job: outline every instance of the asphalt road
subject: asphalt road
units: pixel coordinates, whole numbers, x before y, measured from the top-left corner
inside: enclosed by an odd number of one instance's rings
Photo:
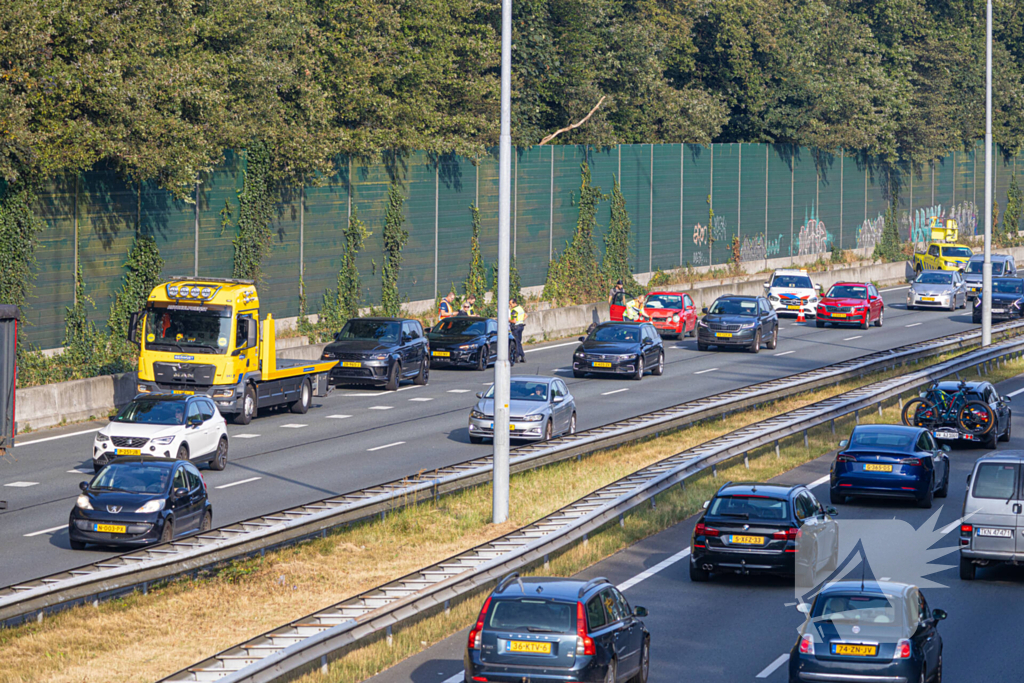
[[[689,581],[687,552],[696,516],[614,555],[581,573],[578,578],[605,577],[622,588],[631,605],[646,606],[651,615],[643,620],[651,633],[651,683],[764,681],[780,683],[788,680],[788,655],[804,617],[795,610],[793,582],[771,577],[715,576],[708,584]],[[838,507],[840,520],[905,520],[920,532],[939,528],[931,547],[950,550],[931,560],[937,572],[921,574],[940,586],[922,589],[931,607],[945,609],[950,617],[939,625],[944,647],[944,677],[957,683],[1020,680],[1019,648],[1020,592],[1024,584],[1024,568],[1005,566],[979,570],[977,580],[965,583],[958,578],[956,545],[966,479],[976,459],[988,451],[958,447],[952,453],[949,497],[936,500],[932,510],[919,509],[912,503],[858,499]],[[369,680],[373,683],[463,683],[462,664],[467,631],[463,631]],[[814,494],[828,506],[827,477],[831,456],[812,461],[773,480],[790,484],[813,484]],[[1000,384],[1001,393],[1024,392],[1024,375]],[[1013,438],[1009,444],[1000,444],[1000,449],[1024,449],[1024,438]],[[1014,415],[1014,433],[1022,434],[1024,418]],[[937,524],[924,524],[937,513]]]
[[[214,510],[216,526],[400,478],[419,471],[453,464],[490,451],[490,445],[470,445],[467,430],[468,412],[494,375],[466,370],[434,370],[426,387],[405,384],[397,393],[341,388],[315,403],[306,415],[277,412],[261,416],[247,426],[229,425],[230,450],[228,467],[222,472],[204,471]],[[887,305],[883,329],[823,328],[783,319],[778,349],[756,355],[741,351],[697,352],[695,339],[665,340],[667,367],[663,377],[646,376],[640,383],[626,379],[572,378],[570,357],[577,342],[568,340],[528,348],[526,363],[514,366],[513,374],[556,374],[563,377],[576,398],[579,429],[586,429],[708,395],[807,370],[877,351],[961,331],[973,326],[969,312],[906,311],[904,287],[882,292]],[[81,480],[90,478],[93,432],[102,425],[94,423],[20,436],[17,447],[0,464],[0,496],[10,507],[0,514],[0,585],[7,585],[78,566],[112,554],[95,548],[75,553],[69,550],[66,525]]]

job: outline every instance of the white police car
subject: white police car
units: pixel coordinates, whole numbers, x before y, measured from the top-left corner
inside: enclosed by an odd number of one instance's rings
[[[769,281],[764,284],[766,296],[776,312],[798,315],[801,309],[806,317],[815,317],[815,305],[819,302],[820,290],[812,281],[806,270],[786,269],[775,270]]]

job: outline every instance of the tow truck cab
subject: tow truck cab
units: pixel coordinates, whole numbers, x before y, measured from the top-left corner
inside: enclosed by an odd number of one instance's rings
[[[932,217],[930,227],[930,241],[923,252],[915,252],[913,261],[915,273],[919,274],[925,270],[964,270],[973,253],[970,247],[958,243],[958,223],[952,219],[947,219],[944,226],[939,223],[938,217]]]
[[[329,391],[328,374],[337,361],[277,359],[273,318],[269,315],[260,323],[258,292],[252,281],[209,278],[177,278],[153,288],[144,310],[132,315],[129,328],[129,339],[140,346],[137,392],[141,394],[160,391],[184,394],[203,394],[211,396],[223,415],[234,416],[236,422],[247,424],[260,408],[289,403],[294,412],[305,413],[312,396],[323,396]]]

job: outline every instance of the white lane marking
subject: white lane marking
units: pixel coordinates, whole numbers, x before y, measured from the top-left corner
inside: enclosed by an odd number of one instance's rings
[[[231,487],[242,484],[253,482],[262,479],[258,476],[250,478],[229,483],[214,487],[217,489],[223,489]]]
[[[103,428],[102,427],[98,428],[75,432],[62,435],[43,438],[25,442],[19,442],[15,444],[15,447],[23,446],[71,437],[96,432]]]
[[[962,524],[968,521],[975,514],[973,512],[965,517],[959,518],[953,522],[940,529],[940,533],[944,535],[947,534],[957,528]]]
[[[757,674],[756,678],[763,679],[770,677],[776,670],[789,660],[790,655],[788,653],[781,655],[758,674]]]
[[[1011,398],[1021,393],[1024,393],[1024,388],[1021,388],[1010,393],[1006,395]]]
[[[773,354],[776,356],[782,356],[790,354],[795,353],[795,350],[789,350],[791,351],[780,352],[782,353]]]
[[[67,523],[59,526],[35,532],[29,533],[24,535],[24,537],[32,537],[40,535],[52,533],[61,530],[65,529],[68,527]]]
[[[627,391],[630,389],[626,388],[622,388],[615,390],[611,391],[602,393],[601,395],[604,396],[615,394]]]
[[[87,474],[93,474],[94,472],[90,470],[85,470],[73,469],[67,471],[68,473]]]
[[[810,489],[815,488],[829,481],[830,479],[830,475],[824,475],[818,479],[806,485]]]
[[[906,325],[907,328],[918,326],[922,324],[921,322],[916,322],[918,323],[914,323]]]
[[[326,419],[346,419],[351,417],[351,415],[339,414],[333,414],[335,415],[330,415],[326,416]]]
[[[559,348],[571,345],[575,345],[581,343],[578,341],[569,342],[553,345],[547,346],[528,349],[525,350],[525,353],[529,353],[535,351],[541,351],[543,350]]]
[[[462,671],[457,674],[441,682],[442,683],[463,683],[465,679],[465,673],[466,672]]]
[[[656,574],[690,556],[690,548],[688,547],[683,550],[618,585],[619,590],[624,591],[638,584]]]
[[[848,338],[844,338],[843,341],[849,341],[859,339],[863,337],[863,335],[857,335]]]
[[[367,449],[369,452],[376,451],[388,448],[395,446],[402,445],[406,442],[400,441],[376,447]]]
[[[308,426],[307,424],[295,423],[286,424],[280,425],[280,428],[298,429]]]
[[[258,438],[261,434],[253,433],[246,433],[244,434],[235,434],[231,436],[231,438],[240,439],[247,439]]]
[[[880,290],[884,292],[894,291],[898,291],[906,289],[910,289],[911,285],[896,287],[894,287]]]
[[[415,397],[417,398],[413,398],[409,399],[409,401],[416,402],[425,402],[434,400],[433,398],[429,397]]]
[[[18,481],[19,482],[14,482],[4,485],[7,487],[12,487],[21,488],[33,486],[38,484],[38,482]]]
[[[879,581],[887,581],[891,580],[891,577],[880,577]]]
[[[394,408],[391,406],[387,406],[380,405],[376,406],[372,406],[367,409],[371,410],[388,410]]]
[[[695,372],[692,374],[703,374],[718,370],[717,366],[716,368],[705,369],[705,370]]]
[[[418,385],[412,384],[414,385],[409,385],[404,387],[400,387],[400,388],[396,390],[400,392],[402,391],[420,388],[425,385]]]
[[[467,393],[471,391],[472,390],[466,389],[455,389],[451,390],[448,390],[447,394],[448,393]]]
[[[363,392],[359,393],[352,393],[342,394],[342,396],[347,397],[374,397],[379,395],[379,392]]]

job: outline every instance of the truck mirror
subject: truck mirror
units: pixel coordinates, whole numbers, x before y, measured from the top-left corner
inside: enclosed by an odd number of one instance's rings
[[[130,317],[127,335],[127,340],[137,345],[140,345],[138,325],[140,318],[140,312],[133,312]]]
[[[246,335],[247,341],[246,348],[255,348],[257,345],[257,334],[258,326],[255,320],[251,319],[246,319],[247,326],[246,329]]]

